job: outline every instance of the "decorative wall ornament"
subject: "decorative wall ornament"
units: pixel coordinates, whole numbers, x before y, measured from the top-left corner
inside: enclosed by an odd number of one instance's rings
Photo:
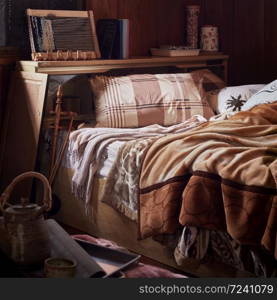
[[[218,27],[210,25],[206,25],[201,28],[201,49],[205,51],[218,51],[219,49],[219,42],[218,31]]]
[[[190,5],[186,7],[187,13],[187,46],[194,49],[198,48],[198,22],[200,10],[200,6],[198,5]]]

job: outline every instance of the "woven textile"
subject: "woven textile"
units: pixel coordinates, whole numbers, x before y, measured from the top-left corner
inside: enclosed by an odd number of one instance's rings
[[[190,118],[194,115],[201,115],[208,119],[210,117],[214,115],[206,100],[201,80],[196,81],[190,73],[181,73],[179,74],[149,74],[115,77],[97,76],[91,79],[92,88],[95,95],[96,114],[97,124],[100,127],[123,128],[140,127],[157,124],[164,126],[168,126],[180,123]]]

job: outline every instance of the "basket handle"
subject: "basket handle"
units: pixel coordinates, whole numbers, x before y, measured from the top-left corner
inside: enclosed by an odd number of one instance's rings
[[[48,180],[43,174],[35,172],[29,171],[31,172],[27,172],[23,173],[15,178],[6,189],[5,189],[0,198],[0,209],[3,211],[6,204],[10,205],[7,202],[10,196],[10,195],[14,188],[17,183],[27,178],[34,177],[41,180],[43,184],[44,189],[43,202],[43,206],[46,211],[50,211],[52,204],[52,193],[50,185]]]

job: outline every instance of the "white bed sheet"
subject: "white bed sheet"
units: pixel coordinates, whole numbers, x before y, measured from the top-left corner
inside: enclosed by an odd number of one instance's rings
[[[118,152],[121,146],[122,146],[127,142],[123,141],[115,141],[108,145],[107,149],[102,157],[100,167],[98,170],[98,176],[103,177],[107,177],[107,176],[113,165],[113,164],[117,157]]]

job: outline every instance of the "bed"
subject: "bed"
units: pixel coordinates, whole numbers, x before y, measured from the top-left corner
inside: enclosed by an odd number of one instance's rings
[[[71,133],[68,149],[55,181],[54,192],[62,203],[56,218],[61,222],[96,236],[112,240],[133,251],[196,276],[205,277],[216,277],[274,276],[276,265],[276,212],[277,140],[276,136],[277,106],[275,99],[258,93],[262,91],[274,90],[275,82],[268,87],[263,85],[240,87],[239,95],[227,96],[229,89],[208,70],[183,75],[177,74],[154,75],[113,78],[100,77],[92,80],[91,84],[96,97],[97,127],[86,124],[81,128]],[[180,95],[180,85],[185,93]],[[170,95],[170,102],[164,95]],[[152,99],[163,98],[161,102]]]

